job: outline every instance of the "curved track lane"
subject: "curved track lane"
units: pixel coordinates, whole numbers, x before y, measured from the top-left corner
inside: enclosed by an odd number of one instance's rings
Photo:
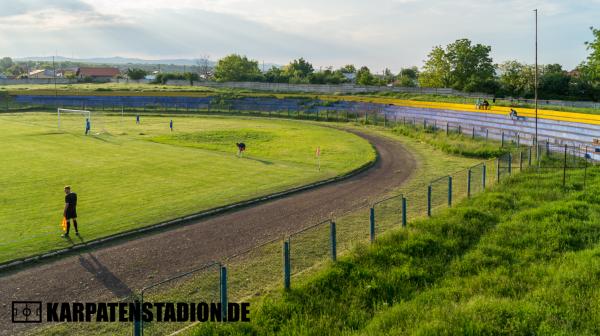
[[[71,256],[1,275],[0,280],[0,335],[12,335],[33,325],[11,324],[11,301],[24,300],[51,302],[85,302],[112,301],[116,298],[126,296],[156,281],[190,270],[211,260],[218,260],[266,241],[311,225],[336,213],[343,213],[370,202],[376,198],[397,188],[407,179],[416,167],[415,158],[398,142],[384,137],[357,131],[350,131],[368,140],[378,151],[379,159],[373,167],[349,179],[324,186],[196,222],[191,224]]]

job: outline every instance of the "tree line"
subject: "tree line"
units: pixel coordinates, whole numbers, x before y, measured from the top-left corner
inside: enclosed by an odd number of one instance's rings
[[[491,56],[492,46],[472,43],[469,39],[460,39],[444,47],[436,46],[432,49],[420,70],[416,67],[405,68],[395,75],[388,68],[380,74],[373,74],[367,66],[357,68],[353,65],[347,65],[338,69],[329,68],[316,72],[313,65],[301,57],[282,67],[273,67],[264,73],[260,71],[258,61],[249,59],[245,56],[235,54],[229,55],[219,60],[212,75],[216,81],[258,81],[275,83],[325,84],[355,83],[361,85],[389,85],[407,87],[451,88],[462,91],[487,93],[500,97],[514,97],[533,98],[535,89],[535,66],[511,60],[495,65]],[[572,71],[568,71],[559,64],[538,65],[538,96],[543,99],[600,100],[600,30],[592,27],[593,41],[585,43],[590,55]]]
[[[514,97],[533,98],[535,89],[535,66],[511,60],[495,65],[491,56],[492,46],[472,43],[469,39],[460,39],[444,47],[435,45],[428,55],[421,69],[414,67],[404,68],[395,74],[387,68],[381,73],[374,74],[367,66],[357,67],[351,64],[335,69],[331,67],[316,71],[312,64],[303,58],[296,59],[282,67],[273,66],[266,71],[260,71],[258,60],[253,60],[244,55],[232,54],[220,59],[212,70],[206,65],[204,71],[179,73],[167,72],[157,73],[154,83],[164,83],[170,80],[188,80],[191,84],[200,80],[233,81],[255,81],[273,83],[308,84],[331,84],[354,83],[361,85],[443,88],[451,88],[462,91],[487,93],[500,97]],[[543,99],[600,100],[600,29],[591,28],[593,40],[585,43],[590,55],[571,71],[567,71],[559,64],[538,65],[538,87],[539,97]],[[0,60],[0,73],[9,74],[19,73],[24,66],[6,57]],[[128,78],[135,80],[143,79],[148,73],[145,69],[129,68],[126,72]]]

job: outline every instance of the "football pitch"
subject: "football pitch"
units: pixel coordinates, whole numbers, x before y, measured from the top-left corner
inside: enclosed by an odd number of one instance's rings
[[[348,172],[375,159],[375,152],[367,141],[350,133],[305,122],[251,118],[180,116],[141,116],[140,124],[136,124],[135,116],[103,115],[93,114],[91,135],[84,135],[85,118],[76,114],[62,116],[59,130],[56,113],[28,113],[24,114],[0,114],[0,205],[0,263],[66,247],[121,232],[154,224],[167,220],[329,178]],[[64,185],[71,185],[78,196],[78,218],[81,237],[61,238],[60,224],[64,202]],[[244,142],[248,148],[241,158],[237,156],[236,142]],[[320,170],[315,153],[320,146]],[[174,130],[168,128],[172,119]]]

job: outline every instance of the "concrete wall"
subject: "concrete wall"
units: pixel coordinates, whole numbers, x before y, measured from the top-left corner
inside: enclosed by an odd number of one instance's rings
[[[276,83],[250,82],[199,82],[194,85],[201,86],[205,86],[217,88],[233,88],[264,91],[283,92],[295,92],[318,93],[328,94],[343,93],[351,94],[379,92],[413,93],[428,94],[453,95],[471,97],[491,97],[490,95],[482,93],[467,93],[447,88],[423,88],[376,86],[363,86],[352,84],[298,84]],[[169,81],[168,85],[188,85],[188,81]]]

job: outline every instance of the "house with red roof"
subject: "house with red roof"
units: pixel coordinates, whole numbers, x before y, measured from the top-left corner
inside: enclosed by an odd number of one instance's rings
[[[78,78],[83,79],[90,79],[94,81],[109,81],[114,78],[121,74],[119,68],[107,67],[80,67],[76,74]]]

